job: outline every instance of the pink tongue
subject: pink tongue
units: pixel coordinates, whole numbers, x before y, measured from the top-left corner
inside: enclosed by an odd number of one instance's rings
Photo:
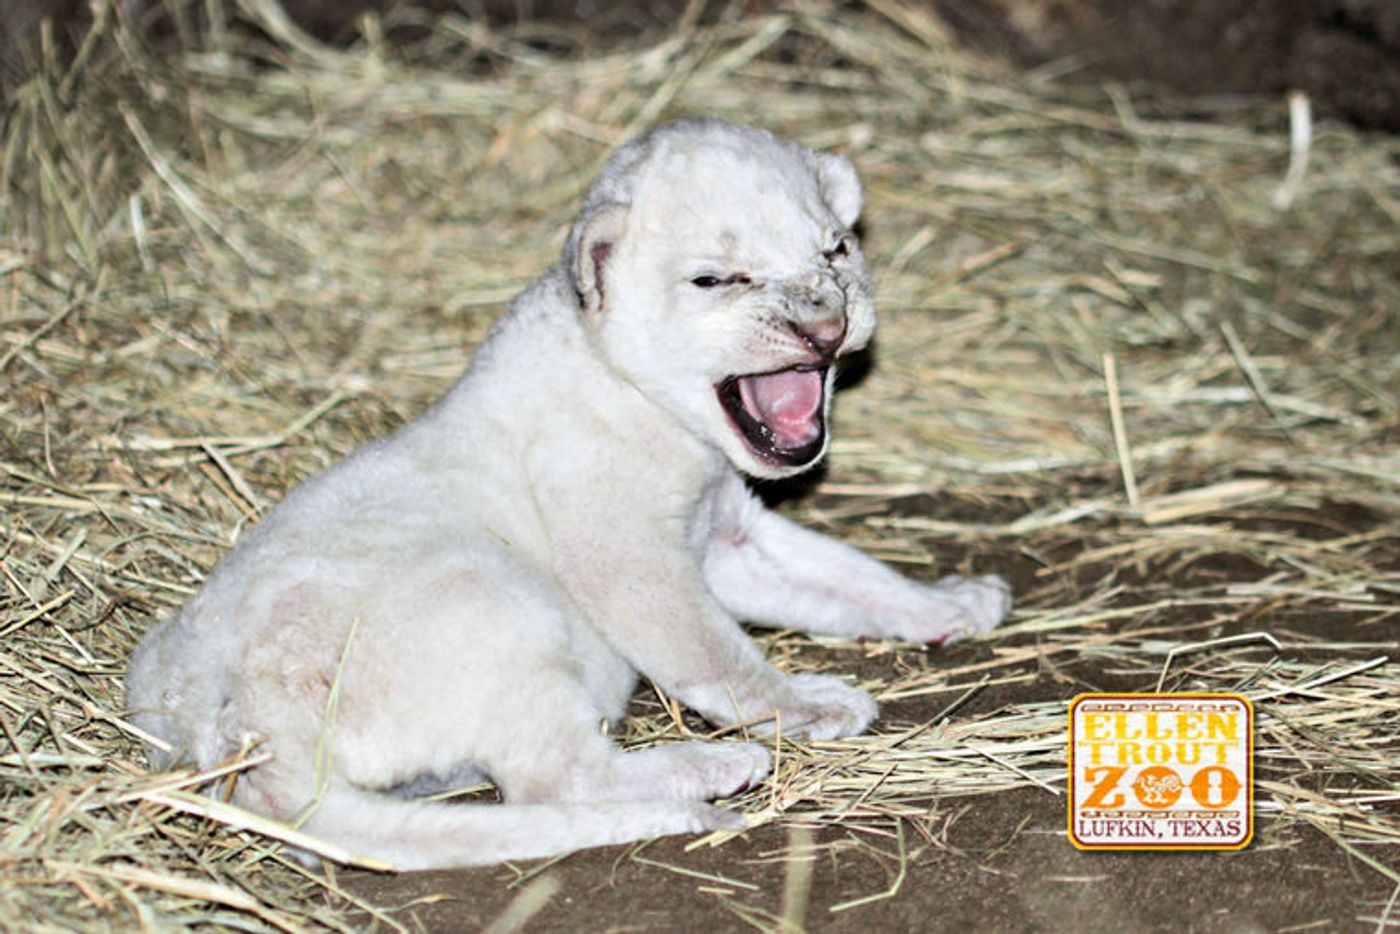
[[[814,440],[821,432],[819,415],[823,399],[823,373],[816,370],[787,370],[772,374],[743,377],[738,381],[742,401],[749,414],[770,428],[777,446],[784,449],[797,448]]]

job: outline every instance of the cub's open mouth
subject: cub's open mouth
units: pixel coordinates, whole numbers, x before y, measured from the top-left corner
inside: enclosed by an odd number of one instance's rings
[[[739,434],[754,453],[762,459],[785,466],[800,466],[810,463],[821,453],[825,438],[824,409],[827,368],[796,367],[771,373],[729,377],[718,384],[716,390],[719,401]]]

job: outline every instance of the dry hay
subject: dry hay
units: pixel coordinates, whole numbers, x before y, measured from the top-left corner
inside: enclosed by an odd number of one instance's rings
[[[349,49],[325,48],[294,32],[269,0],[245,0],[262,34],[212,30],[193,51],[153,53],[111,7],[72,70],[49,61],[6,105],[0,191],[0,926],[34,930],[219,922],[235,929],[344,928],[354,902],[280,853],[277,830],[188,793],[203,777],[146,774],[119,679],[130,649],[148,624],[188,596],[239,529],[295,484],[441,393],[503,302],[551,261],[578,196],[609,148],[654,121],[687,112],[758,121],[858,162],[869,188],[867,250],[874,259],[884,316],[876,368],[844,396],[829,474],[791,509],[919,574],[1004,558],[1028,567],[1013,622],[986,640],[983,660],[953,667],[914,648],[762,636],[787,668],[874,659],[869,688],[891,703],[879,733],[829,745],[783,742],[774,780],[739,801],[758,821],[837,824],[896,854],[938,841],[932,816],[953,798],[1027,785],[1060,795],[1065,702],[1080,686],[1059,676],[1064,692],[1043,701],[961,716],[960,705],[987,686],[1024,683],[1082,658],[1131,686],[1242,691],[1258,702],[1259,813],[1265,840],[1302,821],[1400,885],[1400,668],[1396,651],[1400,177],[1395,140],[1305,124],[1283,102],[1195,102],[1211,119],[1183,119],[1121,89],[1066,90],[1053,72],[1011,75],[954,47],[917,4],[883,0],[861,11],[802,1],[758,16],[687,18],[666,36],[622,41],[611,52],[440,18],[416,45],[390,50],[377,22]],[[661,741],[695,725],[661,702],[628,723],[630,742]],[[897,701],[933,701],[943,714],[901,723]],[[1346,640],[1323,641],[1317,624],[1333,620]]]

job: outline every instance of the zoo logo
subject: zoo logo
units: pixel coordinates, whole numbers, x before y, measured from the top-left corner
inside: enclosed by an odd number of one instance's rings
[[[1070,792],[1069,837],[1076,846],[1086,849],[1239,849],[1252,838],[1252,708],[1247,698],[1226,694],[1087,694],[1076,697],[1070,706],[1069,727]]]
[[[1151,808],[1167,808],[1176,803],[1180,796],[1183,786],[1178,776],[1173,770],[1160,766],[1153,766],[1143,770],[1133,784],[1133,791],[1140,802],[1145,806]]]

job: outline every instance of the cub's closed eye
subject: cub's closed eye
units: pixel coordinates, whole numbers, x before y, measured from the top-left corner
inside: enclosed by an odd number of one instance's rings
[[[703,275],[695,277],[690,280],[692,284],[698,287],[708,289],[720,286],[741,285],[751,284],[751,278],[745,274],[735,274],[724,278],[711,275]]]

